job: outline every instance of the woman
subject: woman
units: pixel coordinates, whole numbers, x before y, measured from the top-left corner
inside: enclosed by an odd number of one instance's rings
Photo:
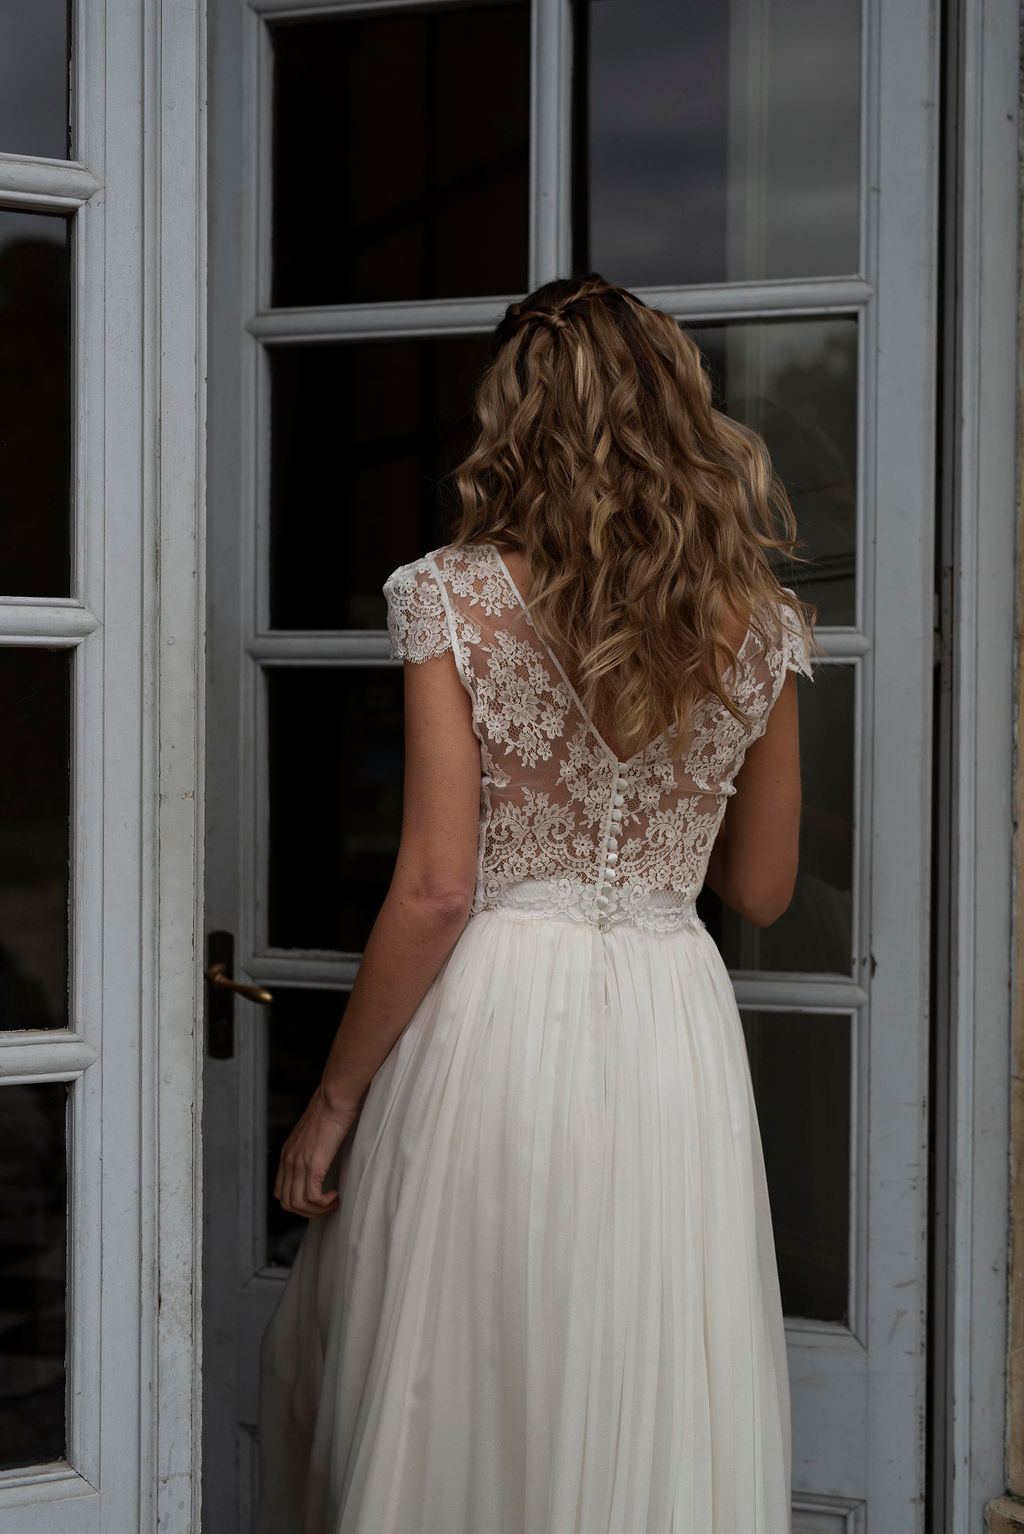
[[[806,607],[771,574],[770,551],[795,548],[793,517],[759,437],[713,410],[699,352],[671,318],[594,274],[547,284],[506,311],[477,394],[478,441],[455,475],[463,512],[451,542],[394,571],[385,584],[392,653],[405,661],[406,772],[402,837],[394,873],[317,1092],[283,1150],[275,1191],[285,1208],[311,1220],[264,1347],[261,1428],[264,1534],[782,1534],[790,1528],[790,1422],[784,1332],[764,1170],[742,1029],[726,966],[693,906],[703,882],[754,924],[768,925],[788,907],[795,881],[800,798],[794,670],[809,674]]]

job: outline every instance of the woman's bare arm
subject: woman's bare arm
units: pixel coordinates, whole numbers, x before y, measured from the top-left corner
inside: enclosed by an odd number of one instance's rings
[[[781,917],[792,899],[798,864],[801,797],[796,676],[788,670],[779,696],[770,713],[765,733],[751,745],[735,781],[736,792],[731,798],[709,862],[706,883],[733,910],[761,928]]]
[[[322,1192],[322,1181],[355,1116],[367,1086],[411,1018],[467,921],[475,888],[481,768],[478,740],[472,728],[470,703],[450,653],[421,663],[405,662],[405,765],[402,834],[393,877],[368,940],[345,1013],[335,1038],[317,1092],[283,1149],[274,1192],[286,1209],[307,1216],[323,1214],[336,1206],[336,1194]]]

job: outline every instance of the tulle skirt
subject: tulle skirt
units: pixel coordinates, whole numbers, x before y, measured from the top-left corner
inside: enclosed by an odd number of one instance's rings
[[[409,1024],[375,1076],[337,1162],[340,1208],[309,1225],[263,1345],[260,1428],[262,1493],[259,1534],[790,1534],[790,1403],[782,1313],[764,1167],[743,1033],[729,976],[715,944],[703,928],[656,935],[625,924],[607,929],[486,910],[472,916]]]

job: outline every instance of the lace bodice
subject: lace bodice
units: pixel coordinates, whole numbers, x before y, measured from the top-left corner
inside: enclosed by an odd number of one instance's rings
[[[481,753],[481,792],[477,879],[472,912],[497,907],[522,919],[559,917],[592,924],[603,932],[624,921],[658,933],[701,925],[694,906],[734,780],[751,743],[763,733],[788,668],[811,676],[807,652],[794,611],[786,606],[776,644],[765,648],[751,627],[742,641],[733,695],[752,719],[746,727],[712,697],[699,705],[690,752],[673,765],[664,735],[624,761],[618,758],[594,727],[555,654],[542,642],[497,547],[484,544],[461,548],[444,546],[396,569],[383,585],[392,657],[422,662],[450,651],[469,696]]]

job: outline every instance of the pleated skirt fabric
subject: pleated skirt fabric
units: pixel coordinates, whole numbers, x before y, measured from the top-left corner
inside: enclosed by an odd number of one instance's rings
[[[526,921],[488,909],[472,916],[409,1024],[374,1078],[337,1162],[340,1209],[310,1224],[262,1348],[260,1433],[262,1489],[258,1534],[788,1534],[790,1530],[790,1404],[782,1314],[764,1167],[743,1033],[728,971],[706,930],[653,934],[625,924],[604,931],[564,920]]]

